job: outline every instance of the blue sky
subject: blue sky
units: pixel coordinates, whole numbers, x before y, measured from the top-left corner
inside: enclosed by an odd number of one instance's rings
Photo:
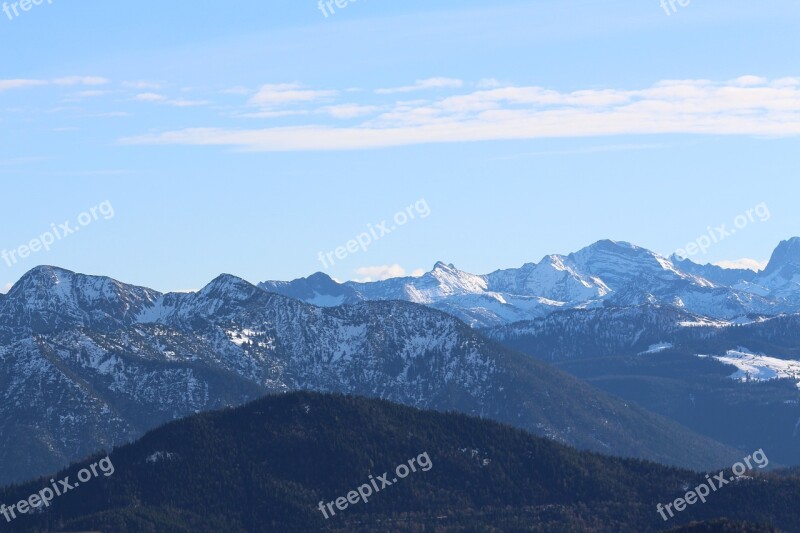
[[[768,221],[756,217],[734,234],[692,258],[702,263],[747,258],[763,262],[780,240],[800,234],[800,212],[796,207],[800,124],[799,3],[780,0],[759,2],[697,0],[665,11],[658,1],[413,1],[359,0],[325,17],[314,0],[271,2],[193,2],[191,6],[149,1],[87,4],[45,0],[25,11],[8,2],[10,17],[0,10],[0,178],[3,182],[2,250],[16,250],[56,226],[106,202],[114,209],[45,249],[0,262],[0,290],[38,264],[52,264],[166,290],[196,289],[223,271],[254,281],[296,278],[322,269],[341,280],[428,270],[439,259],[476,274],[539,260],[547,253],[568,253],[602,238],[627,240],[667,255],[761,204],[769,211]],[[430,210],[325,269],[319,258],[422,199]]]

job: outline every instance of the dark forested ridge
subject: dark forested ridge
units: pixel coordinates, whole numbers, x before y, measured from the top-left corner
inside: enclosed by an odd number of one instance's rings
[[[101,476],[55,499],[46,512],[24,516],[1,526],[8,531],[200,532],[207,531],[253,532],[282,531],[589,531],[696,531],[767,532],[773,526],[785,531],[800,531],[800,478],[788,473],[780,476],[758,474],[732,483],[665,523],[656,512],[656,504],[670,502],[701,482],[703,475],[638,460],[613,458],[576,450],[504,425],[459,414],[421,411],[380,400],[311,393],[296,393],[267,397],[242,407],[197,415],[157,428],[135,443],[116,449],[110,456],[116,470],[111,477]],[[414,472],[326,520],[318,508],[319,501],[331,502],[388,471],[392,480],[396,466],[426,452],[431,468]],[[49,485],[47,478],[0,491],[0,502],[10,505]],[[77,471],[93,461],[87,460],[51,477],[75,479]]]

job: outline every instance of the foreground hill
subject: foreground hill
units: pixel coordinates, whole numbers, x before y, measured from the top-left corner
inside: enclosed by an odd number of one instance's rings
[[[666,523],[656,512],[657,503],[669,503],[706,479],[700,474],[636,460],[612,458],[579,451],[495,422],[460,415],[417,410],[378,400],[309,393],[296,393],[267,397],[243,407],[192,416],[154,430],[135,443],[117,449],[109,456],[115,472],[108,477],[101,475],[55,499],[44,512],[24,516],[3,525],[9,531],[199,532],[346,531],[462,531],[467,528],[486,531],[645,532],[677,528],[691,521],[701,522],[679,531],[772,531],[758,524],[773,525],[787,531],[800,531],[800,510],[794,505],[800,496],[800,479],[792,475],[763,477],[758,470],[712,494],[705,504],[696,504]],[[343,510],[325,520],[318,503],[332,502],[384,475],[390,484]],[[0,491],[0,502],[13,503],[50,485],[47,478]],[[97,460],[98,456],[54,475],[52,479],[76,479],[78,470]],[[397,467],[415,457],[417,469],[397,480]],[[746,520],[755,526],[737,524]]]

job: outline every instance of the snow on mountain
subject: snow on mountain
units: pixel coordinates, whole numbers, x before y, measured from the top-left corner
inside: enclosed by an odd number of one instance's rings
[[[487,276],[478,276],[461,271],[453,265],[438,262],[431,271],[419,277],[404,277],[366,283],[350,282],[339,284],[323,273],[289,282],[269,281],[258,285],[265,290],[301,300],[308,303],[325,307],[353,304],[362,301],[382,301],[399,300],[426,305],[446,312],[470,324],[477,325],[511,322],[542,314],[539,310],[559,306],[560,302],[550,302],[546,298],[506,295],[489,289]]]
[[[647,350],[639,353],[639,355],[643,355],[659,353],[666,350],[673,348],[673,344],[666,342],[661,342],[656,344],[650,345]]]
[[[493,295],[488,289],[487,280],[482,276],[478,276],[458,270],[454,265],[438,262],[431,271],[420,277],[412,277],[394,278],[378,282],[364,283],[350,282],[346,284],[354,289],[366,299],[371,300],[388,300],[392,299],[405,300],[421,304],[430,304],[453,296],[476,295]],[[502,303],[499,295],[492,296]]]
[[[132,323],[140,312],[153,304],[160,294],[153,290],[125,285],[110,278],[82,275],[52,266],[39,266],[26,273],[0,302],[0,335],[28,325],[34,332],[45,332],[72,324],[86,324],[96,328],[106,328]]]
[[[746,348],[740,348],[733,350],[728,350],[724,356],[697,355],[702,358],[710,357],[738,369],[729,378],[742,382],[757,381],[764,381],[776,379],[790,379],[796,382],[798,388],[800,388],[800,360],[782,359],[754,353]]]
[[[710,287],[714,285],[703,278],[689,275],[680,271],[668,260],[648,250],[628,243],[609,240],[602,240],[564,258],[578,270],[588,273],[602,280],[613,291],[618,291],[645,278],[652,282],[673,282],[680,281],[697,285],[703,287]]]
[[[537,295],[542,298],[555,302],[575,302],[586,301],[601,298],[609,294],[612,290],[600,279],[591,275],[583,274],[575,269],[573,265],[568,264],[564,257],[556,255],[546,256],[539,264],[529,263],[518,269],[510,269],[498,271],[488,275],[487,278],[492,289],[498,292],[517,295]]]
[[[675,257],[668,259],[648,250],[625,242],[602,240],[570,255],[548,255],[538,263],[528,263],[519,268],[499,270],[486,275],[475,275],[460,270],[451,264],[437,263],[431,271],[420,277],[406,277],[366,283],[350,282],[339,284],[320,272],[310,278],[286,282],[264,282],[262,288],[311,303],[325,303],[336,305],[364,300],[403,300],[426,305],[445,311],[476,327],[489,327],[542,317],[566,309],[589,309],[605,305],[623,306],[668,305],[715,319],[728,320],[753,314],[774,314],[800,309],[800,296],[794,301],[787,297],[774,298],[770,288],[800,295],[795,289],[800,279],[800,254],[792,249],[784,252],[780,246],[774,263],[790,265],[782,268],[774,267],[765,280],[740,272],[726,273],[717,267],[701,265]],[[767,284],[763,290],[753,290],[753,283]],[[313,293],[307,288],[312,277],[315,281]],[[725,281],[743,285],[728,286]]]

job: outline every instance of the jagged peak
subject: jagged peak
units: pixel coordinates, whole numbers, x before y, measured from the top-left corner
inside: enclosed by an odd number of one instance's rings
[[[795,265],[800,266],[800,237],[793,237],[789,239],[780,242],[774,251],[767,267],[764,272],[768,274],[785,267],[789,265]]]
[[[447,264],[442,261],[437,261],[432,270],[433,271],[441,270],[449,272],[456,272],[459,270],[451,263]]]

